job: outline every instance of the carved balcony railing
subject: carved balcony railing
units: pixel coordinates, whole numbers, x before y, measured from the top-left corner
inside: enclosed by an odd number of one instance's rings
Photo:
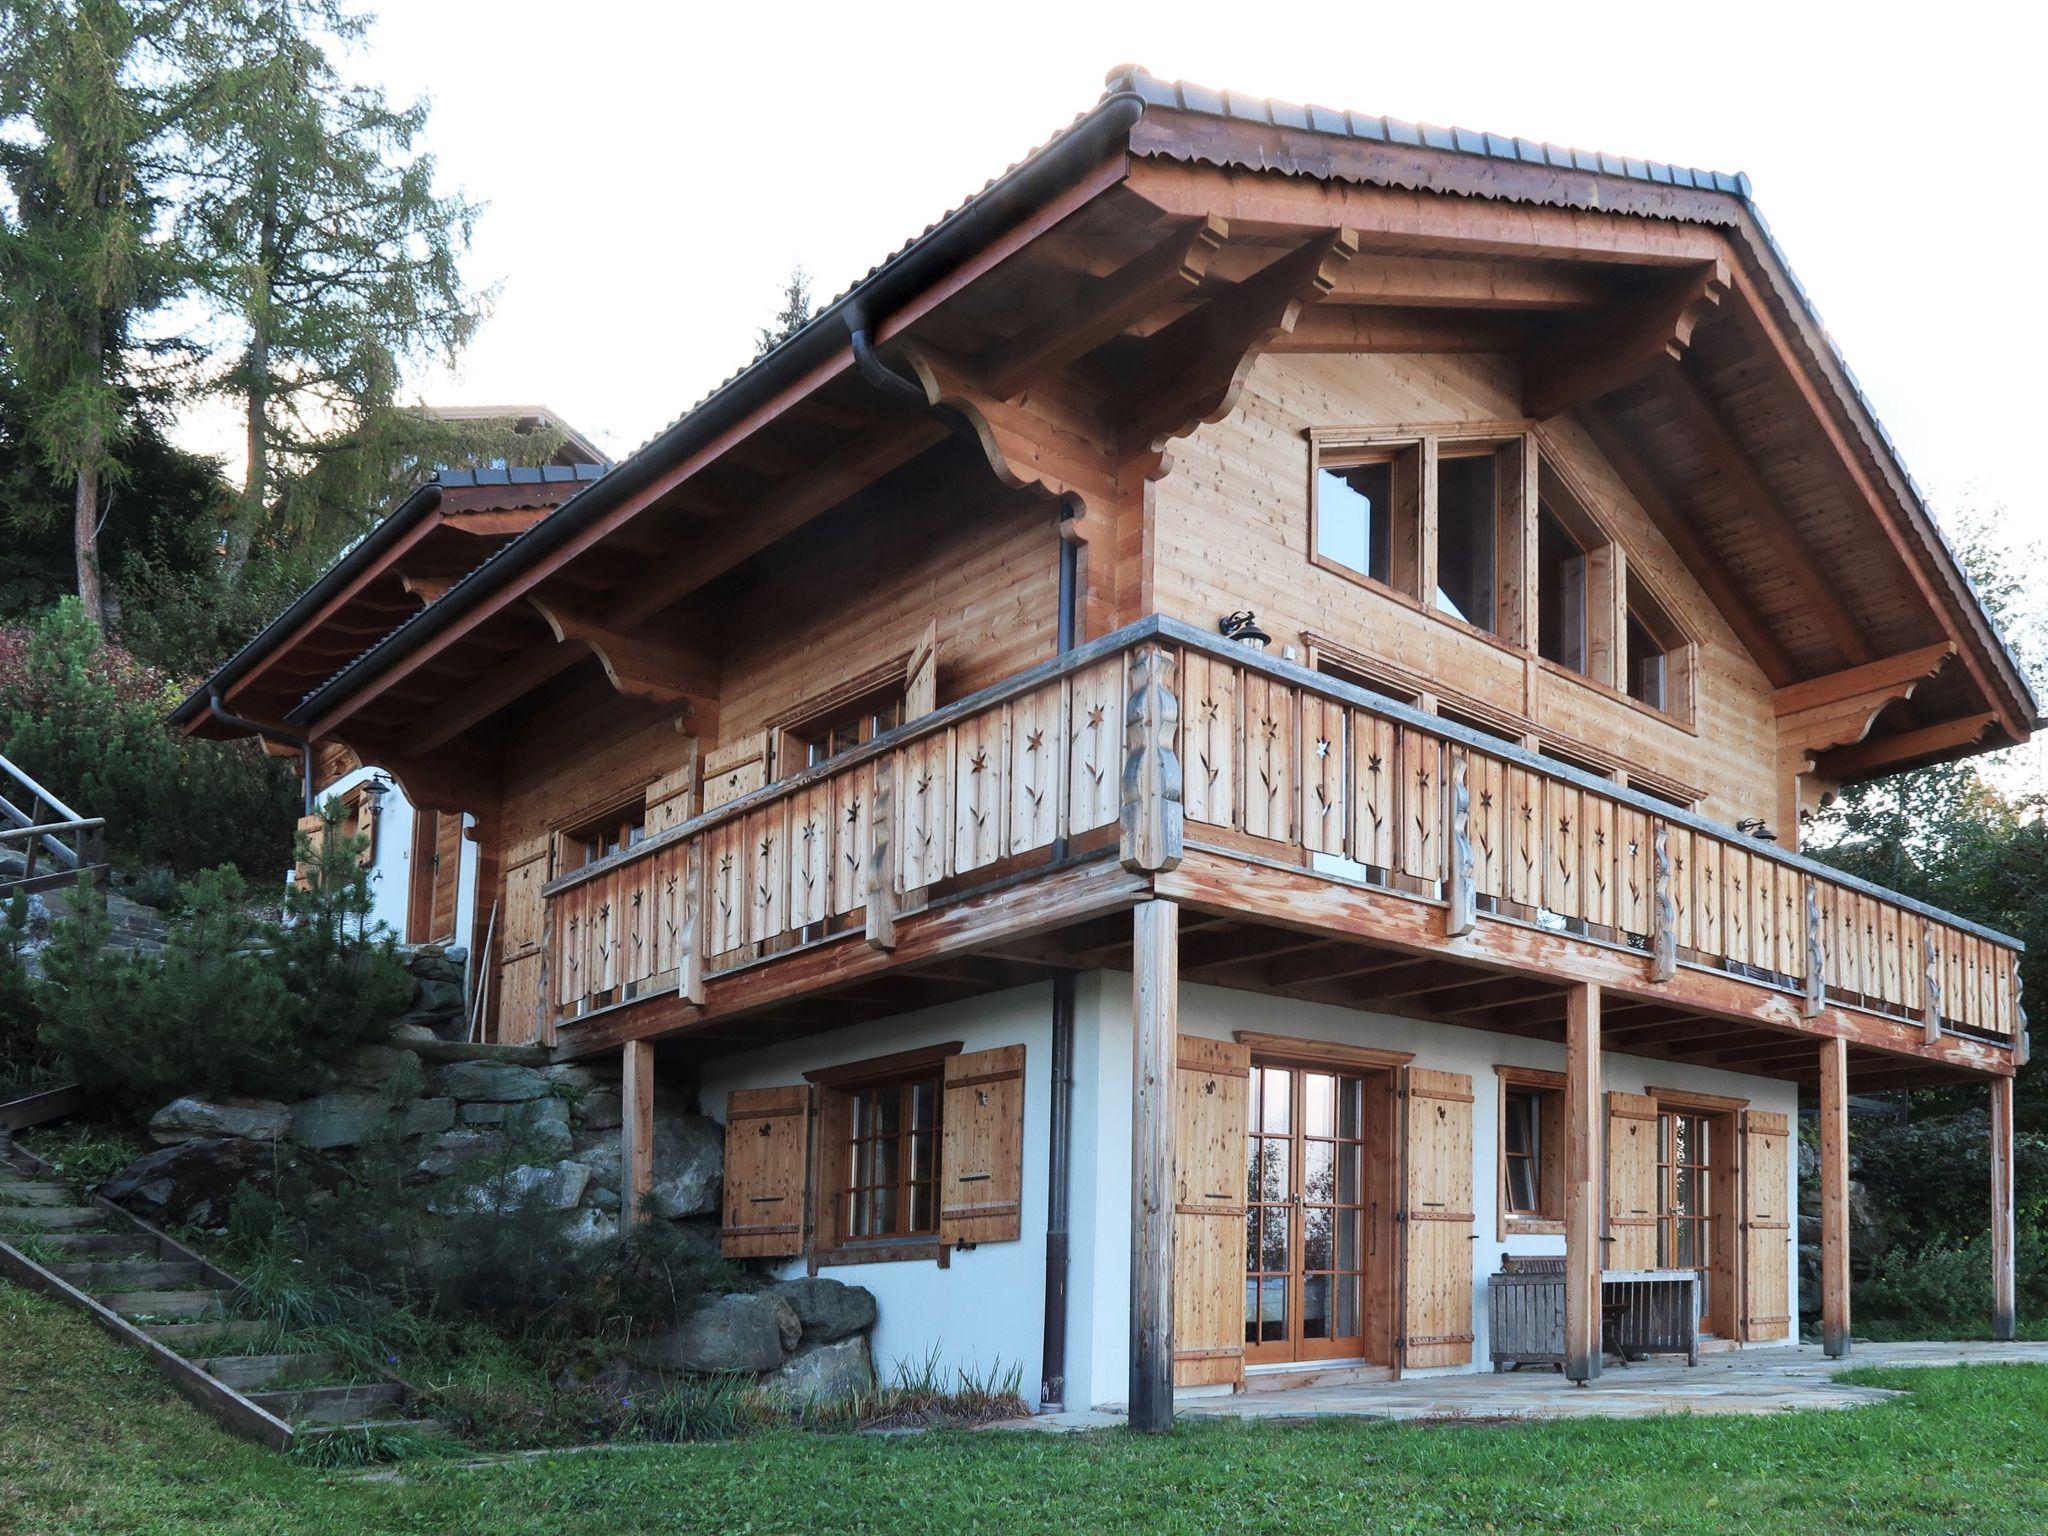
[[[928,894],[1040,864],[1056,843],[1092,847],[1121,822],[1123,858],[1135,868],[1169,868],[1182,838],[1443,906],[1447,936],[1486,922],[1516,922],[1641,952],[1654,981],[1697,966],[1796,995],[1809,1015],[1835,1003],[2007,1045],[2024,1040],[2016,941],[1596,777],[1343,682],[1267,657],[1171,619],[1155,617],[925,716],[848,755],[762,789],[546,886],[544,1024],[668,990],[701,1002],[704,978],[858,926],[873,945],[890,946],[896,917],[922,907]]]

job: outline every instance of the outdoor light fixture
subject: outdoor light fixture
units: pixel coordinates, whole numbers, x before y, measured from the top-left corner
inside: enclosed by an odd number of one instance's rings
[[[1737,831],[1756,840],[1766,842],[1774,842],[1778,840],[1776,835],[1761,818],[1751,817],[1737,821]]]
[[[1231,613],[1220,621],[1219,630],[1224,637],[1262,651],[1270,645],[1271,637],[1257,625],[1254,614],[1247,609]]]
[[[362,787],[365,804],[369,818],[374,820],[380,817],[384,797],[391,787],[390,781],[380,775],[373,775],[364,782]]]

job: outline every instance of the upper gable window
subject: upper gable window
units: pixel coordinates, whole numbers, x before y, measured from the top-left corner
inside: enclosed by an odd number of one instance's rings
[[[1316,552],[1325,559],[1384,584],[1391,584],[1394,459],[1389,455],[1324,466],[1318,470]]]
[[[1690,711],[1688,680],[1690,649],[1683,634],[1643,583],[1631,575],[1627,584],[1624,687],[1630,697],[1651,708],[1678,716]]]
[[[1438,516],[1436,608],[1480,629],[1497,633],[1496,588],[1501,543],[1496,456],[1492,451],[1448,453],[1439,459],[1437,507]]]
[[[1582,676],[1589,672],[1587,626],[1589,585],[1587,551],[1546,501],[1540,505],[1538,531],[1539,655]]]

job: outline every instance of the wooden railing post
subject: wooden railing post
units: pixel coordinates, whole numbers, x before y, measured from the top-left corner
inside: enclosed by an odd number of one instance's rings
[[[2016,1338],[2016,1293],[2014,1197],[2014,1078],[2002,1076],[1989,1080],[1990,1114],[1991,1240],[1993,1279],[1992,1336],[1994,1341],[2009,1342]]]
[[[866,853],[865,941],[876,950],[892,951],[896,944],[897,893],[895,883],[895,757],[892,752],[875,759],[869,811],[866,826],[868,845]]]
[[[1455,748],[1451,751],[1450,858],[1447,884],[1446,935],[1456,937],[1472,933],[1476,927],[1477,905],[1475,858],[1470,829],[1471,807],[1468,758],[1464,751]]]
[[[1931,1044],[1940,1041],[1943,995],[1939,949],[1934,938],[1932,926],[1922,923],[1923,994],[1923,1033],[1925,1042]]]
[[[1138,873],[1159,873],[1174,870],[1181,862],[1184,835],[1183,772],[1173,745],[1179,718],[1179,706],[1172,690],[1175,665],[1173,653],[1157,643],[1137,646],[1130,660],[1130,690],[1126,710],[1126,749],[1121,779],[1120,854],[1125,867]]]
[[[1167,900],[1142,901],[1134,911],[1132,1160],[1129,1301],[1129,1426],[1139,1432],[1164,1433],[1173,1423],[1172,1364],[1174,1177],[1174,1096],[1177,1036],[1178,906]]]
[[[1848,1244],[1849,1228],[1849,1181],[1846,1040],[1834,1036],[1820,1046],[1820,1118],[1822,1335],[1825,1354],[1830,1358],[1845,1358],[1851,1350],[1850,1278]]]
[[[1650,975],[1653,982],[1663,983],[1675,979],[1677,972],[1677,934],[1676,907],[1673,892],[1673,871],[1669,848],[1669,830],[1666,823],[1658,820],[1653,831],[1653,931]]]
[[[678,974],[678,994],[684,1003],[701,1008],[706,1002],[704,953],[708,928],[705,915],[708,908],[704,868],[704,839],[701,833],[687,842],[684,858],[683,914],[679,939]]]
[[[1565,1376],[1583,1386],[1599,1379],[1602,1362],[1601,1321],[1603,1257],[1600,1226],[1603,1207],[1601,991],[1596,983],[1579,983],[1567,992],[1567,1063],[1564,1118],[1566,1176],[1565,1197],[1566,1299]]]
[[[1822,925],[1818,883],[1808,878],[1804,890],[1806,971],[1802,1004],[1802,1016],[1817,1017],[1822,1011],[1826,994],[1825,969],[1825,952],[1822,937]]]

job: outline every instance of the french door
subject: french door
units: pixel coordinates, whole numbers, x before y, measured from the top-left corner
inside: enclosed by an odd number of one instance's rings
[[[1361,1357],[1365,1352],[1366,1094],[1362,1076],[1255,1060],[1251,1070],[1247,1138],[1245,1333],[1247,1364]]]
[[[1727,1150],[1721,1147],[1715,1116],[1667,1109],[1658,1116],[1659,1262],[1665,1268],[1692,1269],[1699,1271],[1703,1331],[1716,1332],[1725,1298],[1717,1296],[1713,1281],[1722,1215],[1715,1199],[1717,1177]]]

